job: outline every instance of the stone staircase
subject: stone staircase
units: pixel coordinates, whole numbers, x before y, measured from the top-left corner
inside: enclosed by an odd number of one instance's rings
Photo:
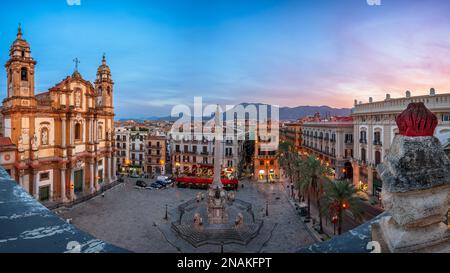
[[[239,228],[208,228],[210,229],[200,228],[201,229],[196,228],[192,225],[180,224],[176,222],[172,223],[172,229],[180,236],[185,240],[195,247],[199,247],[208,244],[222,245],[231,244],[247,245],[250,241],[258,235],[263,223],[262,221],[257,222],[257,223],[249,225],[245,225]]]

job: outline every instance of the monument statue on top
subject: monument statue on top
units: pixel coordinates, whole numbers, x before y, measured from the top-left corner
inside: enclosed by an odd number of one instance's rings
[[[380,242],[383,252],[450,252],[450,232],[444,221],[448,211],[448,199],[450,191],[450,162],[441,147],[439,140],[433,136],[438,123],[435,115],[427,109],[424,103],[411,103],[406,110],[397,117],[397,122],[400,132],[394,139],[389,151],[385,157],[384,162],[378,166],[378,171],[383,182],[382,199],[383,204],[389,215],[383,218],[376,224],[372,225],[373,240]]]
[[[215,136],[214,159],[214,176],[213,181],[208,191],[208,222],[211,224],[220,224],[225,223],[228,219],[226,212],[226,206],[227,196],[226,192],[223,187],[221,179],[221,173],[222,165],[221,167],[222,155],[221,157],[222,149],[222,144],[223,132],[222,128],[223,126],[221,123],[219,105],[217,108],[215,115]]]

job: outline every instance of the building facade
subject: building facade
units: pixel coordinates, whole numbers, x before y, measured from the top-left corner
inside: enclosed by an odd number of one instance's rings
[[[297,151],[300,151],[302,147],[302,123],[300,122],[294,122],[290,123],[285,123],[280,130],[280,137],[281,141],[284,141],[292,143]]]
[[[36,198],[43,201],[66,202],[76,199],[78,195],[93,193],[101,189],[101,184],[115,182],[115,158],[113,140],[114,125],[113,90],[114,84],[111,77],[111,73],[104,56],[101,65],[98,69],[95,84],[83,79],[78,70],[44,93],[35,94],[35,68],[37,63],[31,55],[30,45],[23,37],[20,27],[16,38],[10,49],[9,58],[5,66],[7,75],[7,96],[3,103],[2,111],[4,128],[3,135],[11,140],[12,144],[17,146],[17,150],[14,167],[11,171],[13,176],[20,184],[24,188]]]
[[[355,100],[355,105],[352,111],[352,116],[354,120],[354,131],[353,133],[355,137],[353,167],[353,181],[355,185],[361,188],[367,189],[367,193],[372,196],[378,196],[381,191],[382,184],[376,169],[377,165],[383,162],[384,157],[389,149],[394,138],[399,132],[396,122],[397,115],[407,108],[408,104],[414,102],[422,102],[438,117],[439,123],[434,135],[445,145],[450,137],[450,94],[436,94],[435,90],[431,89],[429,95],[419,96],[411,96],[411,92],[407,91],[405,97],[401,98],[391,98],[389,93],[384,101],[374,102],[371,97],[368,103],[357,103]]]
[[[190,135],[183,135],[171,136],[170,141],[170,150],[172,170],[173,174],[177,175],[188,174],[195,174],[201,176],[212,176],[214,164],[214,141],[209,139],[206,137],[196,137],[194,134]],[[231,139],[224,139],[221,152],[222,158],[222,168],[226,176],[236,176],[241,159],[240,155],[242,155],[242,141],[237,140],[229,138]]]
[[[278,146],[280,140],[279,131],[279,126],[278,121],[272,121],[267,121],[267,125],[264,125],[264,129],[262,124],[258,124],[256,133],[254,162],[254,179],[260,182],[278,182],[280,179],[280,168],[279,163],[277,158]],[[278,130],[278,132],[274,132],[273,130]]]
[[[131,164],[130,159],[130,131],[128,128],[124,127],[116,127],[115,130],[116,144],[117,170],[121,173],[126,173],[126,168]]]
[[[303,137],[303,151],[308,155],[314,155],[325,164],[334,169],[336,179],[351,179],[353,175],[351,165],[353,153],[353,122],[351,117],[336,117],[329,120],[302,123]]]
[[[145,161],[147,174],[157,175],[161,174],[162,175],[166,175],[166,165],[167,137],[162,134],[155,134],[149,133],[147,137],[146,150],[146,159]]]

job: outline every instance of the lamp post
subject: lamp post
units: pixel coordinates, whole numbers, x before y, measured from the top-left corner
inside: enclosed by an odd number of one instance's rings
[[[266,164],[266,182],[269,183],[269,162],[267,159]]]
[[[334,235],[336,235],[336,225],[338,221],[338,216],[333,216],[332,221],[334,228]]]

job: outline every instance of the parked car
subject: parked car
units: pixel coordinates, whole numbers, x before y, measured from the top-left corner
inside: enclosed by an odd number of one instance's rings
[[[162,181],[156,180],[158,181],[154,182],[160,185],[165,188],[169,185],[164,181]]]
[[[168,186],[174,183],[171,179],[166,176],[159,176],[158,175],[156,183],[157,182],[163,184],[165,185],[163,186]]]
[[[164,186],[159,183],[155,182],[156,183],[152,183],[150,186],[151,188],[156,189],[161,189],[165,187],[166,186]]]
[[[139,180],[136,182],[136,186],[143,188],[146,188],[148,186],[147,183],[143,182],[145,181]]]

